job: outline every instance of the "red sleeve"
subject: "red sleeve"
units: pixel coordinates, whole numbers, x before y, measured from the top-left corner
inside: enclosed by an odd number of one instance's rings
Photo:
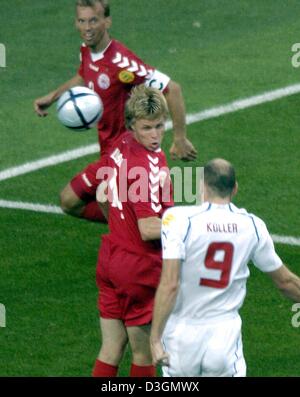
[[[148,201],[149,202],[139,202],[134,204],[134,208],[135,214],[137,219],[140,219],[152,217],[161,217],[161,215],[160,213],[162,208],[160,204],[154,207],[158,209],[156,210],[155,211],[152,207],[154,204]]]
[[[132,83],[132,85],[138,85],[144,83],[149,76],[153,73],[155,69],[151,66],[147,64],[131,51],[127,50],[126,55],[128,59],[129,64],[127,68],[127,72],[128,71],[134,75],[134,79]]]
[[[132,85],[146,84],[147,85],[159,89],[164,92],[167,92],[167,86],[170,80],[168,76],[162,73],[150,65],[147,64],[131,51],[125,47],[120,47],[120,52],[116,56],[113,61],[116,66],[123,69],[120,74],[120,81],[126,84],[130,83]]]

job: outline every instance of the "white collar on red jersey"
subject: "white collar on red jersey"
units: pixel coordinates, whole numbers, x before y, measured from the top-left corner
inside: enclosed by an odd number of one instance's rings
[[[104,58],[104,54],[111,44],[112,43],[112,39],[108,44],[105,49],[99,52],[95,53],[94,53],[90,51],[90,55],[93,62],[96,62]]]

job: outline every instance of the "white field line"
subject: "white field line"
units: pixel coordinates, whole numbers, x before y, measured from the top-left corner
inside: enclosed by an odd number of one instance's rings
[[[297,237],[287,236],[273,235],[275,234],[271,235],[274,242],[277,243],[283,244],[296,246],[300,246],[300,238]]]
[[[55,214],[62,215],[64,214],[60,207],[52,205],[32,204],[34,203],[19,202],[0,200],[0,208],[25,210],[42,213]],[[275,243],[286,244],[284,245],[300,246],[300,238],[296,237],[288,236],[283,236],[272,234],[272,238]]]
[[[191,124],[197,122],[217,117],[268,102],[292,95],[300,92],[300,83],[282,88],[244,99],[234,101],[228,104],[216,107],[193,114],[187,115],[187,124]],[[92,144],[45,158],[7,169],[0,172],[0,182],[17,176],[32,172],[36,170],[66,162],[98,152],[99,150],[98,144]],[[62,210],[56,206],[0,200],[0,208],[6,208],[17,209],[56,214],[63,214]],[[272,235],[273,241],[277,243],[300,246],[300,238],[287,236]],[[167,130],[171,128],[171,124],[169,121],[166,126]]]
[[[300,84],[295,84],[271,91],[267,92],[247,98],[243,99],[237,100],[233,102],[213,108],[205,110],[201,112],[195,114],[191,114],[187,116],[187,124],[190,124],[204,120],[218,117],[225,114],[231,113],[265,103],[270,102],[289,96],[300,93]]]
[[[22,165],[10,168],[0,172],[0,182],[11,178],[29,173],[46,167],[53,166],[79,158],[85,156],[99,152],[99,144],[92,144],[87,146],[81,147],[77,149],[67,151],[60,154],[55,155],[45,158],[31,162],[26,163]]]
[[[247,98],[234,101],[230,103],[209,109],[193,114],[187,114],[187,124],[191,124],[197,122],[221,116],[222,115],[235,112],[244,109],[292,95],[300,92],[300,84],[295,84]],[[47,167],[66,162],[98,152],[99,148],[98,143],[86,146],[80,147],[74,150],[70,150],[62,153],[38,160],[37,160],[4,170],[0,172],[0,182],[17,176],[25,174]],[[171,122],[168,122],[166,126],[167,130],[171,128]]]
[[[64,214],[60,207],[52,205],[47,205],[37,204],[22,202],[17,202],[4,200],[0,200],[0,208],[13,209],[27,210],[30,211],[46,213],[51,214],[60,214],[60,215]]]

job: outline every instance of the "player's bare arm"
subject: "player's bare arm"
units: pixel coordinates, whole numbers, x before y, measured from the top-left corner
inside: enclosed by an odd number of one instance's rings
[[[34,101],[34,109],[38,116],[43,117],[47,116],[48,114],[49,113],[45,110],[48,108],[59,98],[62,93],[71,88],[75,86],[77,86],[84,85],[84,81],[80,75],[78,74],[77,73],[74,77],[60,86],[55,90],[51,92],[45,96],[38,98]]]
[[[188,161],[196,159],[197,155],[197,151],[194,147],[192,143],[187,138],[185,114],[185,109],[183,97],[180,85],[174,81],[170,81],[168,85],[168,90],[165,95],[167,102],[169,110],[173,123],[173,132],[174,134],[173,143],[170,149],[171,158],[174,160],[178,158],[184,160]]]
[[[267,273],[271,278],[274,283],[280,290],[285,296],[296,302],[300,302],[300,278],[289,270],[284,264],[278,269],[272,272]]]
[[[162,273],[160,283],[155,298],[153,318],[151,330],[150,342],[153,360],[153,365],[161,364],[168,365],[168,355],[164,350],[161,341],[162,334],[167,320],[174,306],[179,286],[180,268],[180,259],[164,259],[163,264]]]
[[[161,231],[161,219],[157,217],[147,217],[149,218],[144,218],[138,219],[138,226],[141,237],[143,241],[148,241],[153,240],[160,239]]]

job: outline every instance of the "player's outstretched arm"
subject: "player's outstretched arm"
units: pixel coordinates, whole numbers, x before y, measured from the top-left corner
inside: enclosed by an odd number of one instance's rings
[[[275,284],[285,296],[292,300],[296,302],[300,302],[300,279],[297,275],[293,273],[284,265],[275,271],[267,273]]]
[[[153,360],[153,365],[161,364],[164,365],[168,365],[168,355],[164,350],[161,339],[165,325],[175,303],[177,294],[178,293],[180,272],[180,259],[164,259],[161,278],[155,297],[153,316],[150,338],[150,343]]]
[[[34,109],[38,116],[43,117],[47,116],[48,114],[49,113],[45,110],[49,107],[61,96],[61,94],[70,88],[76,86],[84,85],[84,81],[80,75],[76,74],[73,78],[68,81],[60,86],[55,90],[51,92],[45,96],[38,98],[34,101]]]
[[[173,123],[173,132],[174,134],[173,143],[170,149],[171,158],[174,160],[178,158],[183,160],[188,161],[196,159],[197,155],[197,151],[187,137],[186,127],[185,112],[185,107],[182,93],[180,85],[174,81],[170,81],[168,85],[168,90],[165,95],[167,102],[169,110]]]
[[[138,226],[141,237],[143,241],[147,241],[160,239],[161,233],[161,219],[157,217],[149,217],[147,218],[142,218],[138,219]]]

